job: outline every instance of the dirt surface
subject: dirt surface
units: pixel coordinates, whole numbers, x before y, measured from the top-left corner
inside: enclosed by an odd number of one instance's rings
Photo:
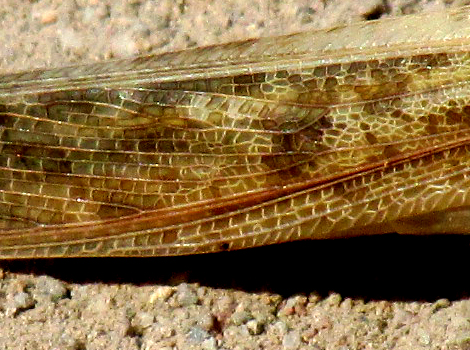
[[[467,274],[470,240],[465,237],[402,237],[390,236],[330,241],[297,243],[230,253],[191,257],[140,259],[78,259],[0,262],[0,349],[319,349],[470,349],[470,287]],[[328,27],[340,23],[439,9],[455,5],[448,1],[333,1],[261,1],[152,1],[72,0],[26,1],[0,0],[0,68],[4,71],[87,62],[151,52],[162,52],[259,36],[282,34],[308,29]]]

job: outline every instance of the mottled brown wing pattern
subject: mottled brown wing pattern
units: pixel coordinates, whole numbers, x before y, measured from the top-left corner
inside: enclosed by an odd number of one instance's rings
[[[470,100],[468,81],[470,74],[470,22],[467,9],[436,15],[434,22],[445,24],[452,35],[442,32],[422,42],[425,31],[424,16],[376,22],[278,38],[271,38],[101,64],[12,74],[0,77],[0,258],[79,256],[143,256],[176,255],[236,249],[308,238],[327,238],[405,230],[420,232],[413,219],[449,214],[467,207],[469,182]],[[378,39],[380,33],[390,33],[390,37]]]

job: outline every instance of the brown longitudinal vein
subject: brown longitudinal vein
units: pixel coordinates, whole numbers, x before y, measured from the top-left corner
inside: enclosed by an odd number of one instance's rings
[[[390,232],[409,233],[469,233],[470,218],[470,7],[443,12],[363,23],[321,31],[247,41],[154,56],[50,70],[39,70],[0,76],[0,258],[95,256],[150,256],[191,254],[244,248],[302,239],[317,239]]]

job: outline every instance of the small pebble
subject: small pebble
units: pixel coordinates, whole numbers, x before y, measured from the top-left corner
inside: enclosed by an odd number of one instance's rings
[[[437,300],[432,306],[432,311],[433,313],[445,308],[449,307],[451,304],[449,300],[444,298]]]
[[[417,333],[419,334],[419,338],[418,340],[420,344],[426,346],[430,345],[431,341],[430,336],[426,331],[422,330],[421,330]]]
[[[16,310],[20,309],[24,310],[32,308],[34,306],[35,302],[31,295],[25,292],[19,292],[14,295],[13,300],[13,308],[18,309]]]
[[[11,294],[7,297],[7,301],[5,304],[5,314],[10,317],[11,316],[16,316],[22,311],[28,310],[34,308],[35,304],[35,301],[31,295],[25,292],[15,292],[17,293]]]
[[[188,339],[190,342],[197,343],[201,343],[210,336],[208,332],[204,330],[199,327],[191,327],[191,328],[188,334]]]
[[[214,326],[214,318],[210,313],[206,312],[203,312],[199,314],[197,321],[197,325],[203,329],[207,331],[210,331]]]
[[[296,313],[304,314],[305,312],[305,306],[307,302],[307,298],[305,296],[297,295],[287,299],[284,306],[279,310],[278,315],[281,316],[287,316],[292,315]]]
[[[35,293],[35,298],[39,300],[45,298],[53,302],[57,302],[58,301],[65,298],[67,294],[67,289],[64,283],[56,279],[46,276],[40,276],[35,286],[34,295]]]
[[[248,312],[246,311],[236,311],[238,312],[234,312],[231,317],[231,320],[234,325],[239,325],[243,324],[247,322],[254,317]]]
[[[249,321],[246,324],[246,326],[248,330],[251,335],[258,335],[262,333],[264,329],[264,325],[260,322],[257,320],[254,319]]]
[[[186,306],[193,305],[197,304],[199,300],[195,291],[188,284],[184,283],[181,283],[177,288],[177,294],[176,296],[177,300],[181,306]]]
[[[308,303],[312,306],[316,305],[322,298],[318,293],[313,292],[313,293],[310,294],[308,298]]]
[[[283,338],[282,344],[284,349],[290,349],[288,350],[298,349],[301,345],[301,340],[300,335],[298,331],[289,331]]]
[[[283,335],[287,333],[288,328],[286,323],[282,321],[278,321],[272,325],[273,329],[275,329],[277,333],[281,334]]]
[[[174,293],[175,289],[169,286],[160,286],[151,294],[150,299],[149,298],[150,303],[154,303],[158,301],[165,301],[169,299]]]
[[[332,293],[325,299],[325,303],[330,306],[339,306],[342,300],[342,298],[340,294],[336,293]]]
[[[201,345],[204,350],[217,350],[217,343],[215,338],[214,337],[210,337],[210,338],[204,340]]]
[[[145,329],[149,327],[154,323],[155,319],[154,315],[148,312],[138,312],[135,316],[132,321],[133,325],[139,329]]]

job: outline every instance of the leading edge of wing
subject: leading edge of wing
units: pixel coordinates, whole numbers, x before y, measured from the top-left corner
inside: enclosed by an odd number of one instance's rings
[[[70,89],[74,88],[115,87],[123,88],[145,84],[181,80],[206,79],[267,71],[271,69],[306,68],[335,63],[343,63],[371,59],[431,53],[446,50],[446,52],[467,50],[470,45],[470,6],[445,11],[431,12],[395,18],[356,23],[327,29],[298,33],[276,37],[268,37],[161,54],[51,69],[43,69],[0,75],[0,97]]]

